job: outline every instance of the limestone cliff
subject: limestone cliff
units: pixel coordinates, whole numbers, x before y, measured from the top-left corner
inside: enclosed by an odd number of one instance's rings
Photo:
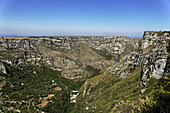
[[[129,53],[134,49],[136,44],[138,41],[138,39],[131,38],[129,37],[121,36],[115,37],[117,36],[113,37],[32,37],[25,39],[26,38],[22,39],[21,38],[17,39],[2,38],[0,41],[0,49],[1,53],[0,56],[1,62],[5,62],[11,65],[12,66],[21,66],[28,65],[26,64],[30,63],[33,65],[45,65],[55,70],[61,71],[63,77],[71,79],[80,78],[89,76],[89,74],[85,69],[88,65],[92,66],[97,69],[103,69],[112,64],[119,61],[123,56]]]
[[[155,79],[159,79],[161,78],[169,75],[168,66],[168,58],[169,54],[167,50],[167,48],[169,45],[169,41],[167,33],[159,32],[145,31],[147,32],[144,32],[143,38],[139,40],[136,44],[136,48],[129,54],[124,56],[120,61],[116,63],[111,65],[105,69],[104,69],[100,75],[86,80],[85,84],[84,85],[80,90],[80,95],[78,98],[78,102],[77,107],[81,107],[78,105],[85,106],[78,110],[82,111],[84,110],[87,112],[115,112],[115,110],[119,110],[117,108],[120,104],[127,106],[127,104],[129,104],[131,99],[133,100],[137,97],[138,97],[140,93],[145,94],[144,92],[148,93],[152,89]]]
[[[167,38],[163,33],[147,31],[145,32],[144,33],[143,38],[139,42],[137,45],[138,47],[132,51],[130,55],[128,55],[121,59],[124,62],[120,63],[115,64],[117,65],[111,66],[107,69],[107,70],[112,73],[118,75],[116,76],[120,75],[120,78],[127,78],[128,72],[126,71],[126,67],[127,68],[135,69],[135,66],[138,65],[142,68],[141,77],[141,85],[142,83],[145,87],[147,85],[147,81],[149,81],[149,78],[153,77],[157,79],[160,79],[162,76],[163,78],[165,66],[167,65],[167,59],[168,55],[166,45],[167,47],[166,38]]]

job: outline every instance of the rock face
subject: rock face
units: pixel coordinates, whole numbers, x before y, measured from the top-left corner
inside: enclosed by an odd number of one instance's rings
[[[116,103],[118,104],[115,103],[113,109],[119,104],[120,99],[126,99],[133,95],[137,95],[137,93],[139,93],[144,94],[148,87],[149,87],[151,78],[154,78],[159,79],[163,77],[168,76],[170,71],[169,65],[167,59],[168,61],[169,52],[168,54],[167,47],[169,46],[170,42],[167,38],[169,35],[162,32],[155,32],[147,31],[145,32],[144,33],[143,38],[139,40],[136,44],[134,49],[133,50],[130,54],[127,54],[122,57],[119,62],[116,62],[104,69],[101,74],[95,77],[87,79],[80,91],[80,95],[78,98],[78,103],[87,107],[82,108],[83,110],[87,108],[88,106],[88,112],[91,112],[91,110],[98,110],[97,112],[101,112],[99,110],[107,110],[108,106],[113,104],[113,102],[118,102]],[[119,94],[123,92],[123,95]],[[81,107],[78,104],[77,107]],[[95,108],[96,106],[96,109],[92,109]]]
[[[141,85],[145,87],[146,86],[148,85],[148,82],[151,77],[158,79],[162,78],[165,74],[164,70],[168,64],[167,63],[168,55],[166,45],[167,47],[166,39],[166,35],[163,33],[157,32],[145,31],[142,39],[136,43],[136,47],[130,54],[123,57],[120,62],[114,64],[108,67],[103,73],[106,75],[109,73],[119,77],[120,79],[124,79],[128,77],[128,75],[129,75],[133,74],[131,72],[136,69],[137,66],[139,66],[142,70],[140,75],[141,79]],[[84,91],[83,96],[87,95],[91,92],[88,91],[91,89],[87,89],[87,85],[89,88],[89,85],[94,87],[94,84],[98,85],[98,80],[93,81],[95,82],[90,82],[86,81],[84,85]]]
[[[167,64],[167,59],[168,55],[166,47],[166,38],[164,34],[163,33],[146,31],[144,34],[143,38],[139,42],[137,45],[136,49],[129,55],[126,56],[122,59],[124,62],[116,64],[117,65],[111,66],[107,69],[107,70],[112,73],[117,75],[118,77],[120,74],[120,78],[127,78],[127,74],[131,72],[129,71],[128,73],[126,70],[127,68],[134,69],[136,65],[140,65],[141,69],[142,67],[141,78],[141,85],[147,86],[147,83],[151,77],[158,79],[162,78],[163,77],[165,68]]]
[[[26,61],[31,61],[32,64],[40,63],[39,62],[41,58],[41,56],[36,48],[31,42],[30,40],[24,39],[20,39],[22,40],[16,39],[17,40],[13,39],[9,40],[10,39],[1,39],[0,42],[0,52],[1,50],[0,58],[2,62],[5,62],[11,65],[12,66],[24,66]]]
[[[163,76],[165,67],[167,64],[167,59],[168,55],[166,47],[166,37],[164,37],[162,33],[162,35],[157,34],[159,33],[149,32],[145,32],[142,43],[143,54],[141,58],[141,63],[140,63],[143,69],[142,72],[142,79],[143,81],[147,81],[150,77],[153,77],[159,79]]]
[[[62,76],[66,78],[72,79],[85,77],[89,76],[89,75],[85,68],[89,65],[94,67],[95,68],[99,69],[103,69],[112,64],[119,61],[123,56],[131,52],[136,46],[134,46],[138,41],[138,39],[122,36],[118,36],[120,37],[39,37],[24,39],[6,39],[4,38],[0,39],[0,60],[9,64],[12,66],[24,66],[28,64],[29,61],[32,65],[40,65],[44,64],[52,69],[57,70],[62,72]]]
[[[85,68],[89,65],[95,68],[99,69],[103,69],[107,68],[107,71],[117,75],[122,79],[127,78],[131,70],[135,69],[135,65],[140,65],[142,69],[142,80],[141,84],[145,86],[147,85],[147,82],[150,77],[153,77],[158,79],[161,78],[163,73],[166,66],[167,59],[166,40],[167,36],[169,36],[166,32],[165,34],[158,32],[152,32],[148,31],[144,33],[144,34],[142,39],[137,39],[123,36],[107,37],[39,37],[24,39],[0,39],[0,53],[1,51],[0,58],[1,62],[5,62],[13,66],[22,66],[27,65],[29,61],[33,65],[40,65],[44,64],[52,69],[57,70],[62,72],[62,76],[66,78],[72,79],[86,77],[89,75]]]
[[[4,73],[2,74],[7,74],[5,66],[4,67],[3,63],[0,62],[0,72]]]

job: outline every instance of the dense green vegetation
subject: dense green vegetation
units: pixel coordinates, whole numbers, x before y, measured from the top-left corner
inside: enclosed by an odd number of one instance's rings
[[[170,31],[163,31],[163,33],[169,33],[170,35]]]
[[[87,71],[91,74],[91,78],[92,77],[99,75],[101,70],[99,69],[94,68],[93,66],[87,65],[85,69]]]
[[[137,105],[133,105],[133,107],[132,112],[149,113],[169,113],[170,111],[170,104],[169,106],[170,98],[170,78],[163,78],[159,80],[157,84],[156,84],[152,94],[150,97],[150,99],[148,96],[142,97],[143,98],[139,99],[140,103]]]
[[[52,70],[49,68],[45,66],[39,66],[41,67],[31,65],[23,67],[15,68],[10,66],[6,64],[6,66],[8,70],[9,75],[0,74],[1,77],[5,77],[6,83],[7,84],[3,85],[2,89],[0,92],[3,92],[1,96],[1,100],[6,101],[4,100],[18,101],[25,100],[23,101],[32,102],[36,104],[34,105],[38,105],[42,103],[42,99],[41,101],[40,98],[44,98],[51,94],[54,94],[53,98],[52,96],[52,101],[50,101],[50,97],[47,101],[48,101],[47,107],[46,105],[42,110],[50,112],[68,112],[72,109],[74,104],[71,104],[69,100],[70,98],[70,94],[69,96],[70,90],[77,89],[81,88],[80,87],[84,82],[84,80],[79,80],[75,81],[67,79],[61,77],[61,72]],[[53,89],[56,87],[60,87],[62,91],[57,91]],[[24,106],[23,109],[25,109]]]
[[[61,92],[57,92],[59,93],[55,94],[55,96],[50,99],[49,100],[49,101],[52,100],[52,102],[49,102],[43,109],[43,111],[50,113],[69,113],[73,110],[74,104],[70,103],[70,97],[68,92],[67,91],[63,91]]]
[[[76,86],[73,81],[66,79],[60,76],[60,72],[52,70],[51,69],[44,66],[40,67],[31,66],[27,66],[23,68],[22,69],[22,70],[18,68],[8,68],[8,70],[10,73],[7,78],[7,85],[4,86],[3,90],[4,94],[10,94],[11,98],[13,99],[18,99],[18,100],[23,99],[23,100],[28,99],[26,96],[26,95],[30,95],[34,94],[35,97],[35,95],[46,96],[50,93],[54,93],[56,92],[52,89],[56,86],[58,86],[64,89],[70,89],[74,87],[74,85]],[[21,93],[22,96],[19,99],[18,97],[16,98],[15,97],[14,95],[18,95],[13,92],[17,91],[17,93]],[[55,85],[52,85],[52,80],[54,81]],[[10,87],[12,85],[15,87]]]

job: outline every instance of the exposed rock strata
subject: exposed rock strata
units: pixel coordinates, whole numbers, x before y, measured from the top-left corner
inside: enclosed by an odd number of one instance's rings
[[[164,72],[165,68],[169,68],[167,66],[168,52],[167,54],[166,42],[167,38],[165,34],[163,33],[147,31],[145,32],[144,33],[143,38],[137,43],[136,44],[136,48],[128,55],[127,55],[121,59],[121,61],[108,67],[103,73],[104,75],[108,75],[106,74],[110,73],[116,76],[119,76],[120,79],[124,79],[128,77],[128,75],[132,75],[131,71],[135,70],[137,66],[141,67],[142,71],[141,72],[140,78],[141,76],[141,85],[145,87],[148,85],[148,82],[151,77],[158,79],[159,79],[169,74],[167,70],[167,72]],[[98,79],[94,79],[94,81],[88,82],[88,80],[87,79],[84,85],[84,91],[83,96],[87,95],[89,94],[91,89],[97,85],[98,85]],[[94,84],[97,83],[96,85]]]
[[[142,81],[141,82],[142,85],[146,86],[148,81],[149,81],[149,78],[152,77],[159,79],[162,77],[163,77],[164,73],[165,66],[167,65],[167,59],[168,55],[166,47],[166,38],[162,32],[162,35],[158,35],[158,33],[152,32],[145,32],[143,37],[141,41],[140,42],[139,41],[138,48],[133,51],[130,55],[128,55],[121,60],[125,61],[123,63],[119,63],[116,65],[109,67],[107,70],[112,73],[117,75],[118,77],[120,74],[120,78],[126,78],[127,76],[123,70],[126,70],[126,68],[136,69],[135,68],[136,65],[140,65],[142,69],[141,78]]]
[[[62,76],[66,78],[72,79],[85,77],[89,75],[88,74],[85,69],[87,65],[90,65],[98,69],[103,69],[112,64],[116,62],[123,56],[131,52],[134,47],[135,49],[135,46],[138,41],[138,39],[134,39],[129,37],[124,37],[118,36],[120,37],[40,37],[24,39],[1,39],[0,42],[0,49],[1,53],[0,56],[0,60],[9,64],[12,66],[22,66],[27,65],[28,61],[29,62],[34,65],[41,65],[43,64],[55,70],[62,71]],[[103,56],[102,55],[105,50],[109,52],[107,53],[113,56],[113,57],[108,60]]]

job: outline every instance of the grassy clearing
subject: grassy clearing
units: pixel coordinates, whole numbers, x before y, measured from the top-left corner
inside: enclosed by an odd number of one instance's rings
[[[107,60],[111,60],[114,56],[107,50],[106,49],[102,50],[98,50],[94,49],[98,54],[102,56]]]

